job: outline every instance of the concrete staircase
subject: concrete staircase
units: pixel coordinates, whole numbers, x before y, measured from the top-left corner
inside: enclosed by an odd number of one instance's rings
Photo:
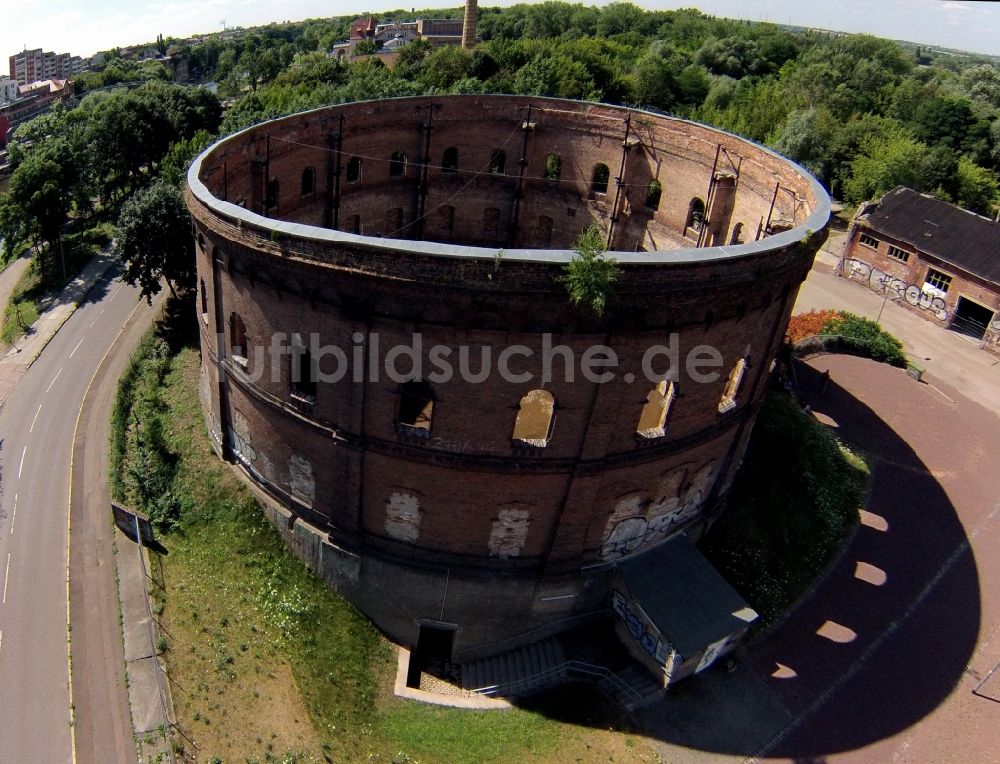
[[[665,689],[653,676],[649,671],[637,663],[632,663],[627,667],[616,673],[610,673],[597,682],[598,686],[607,696],[621,705],[629,712],[633,712],[657,701],[665,695]]]
[[[511,697],[521,697],[562,682],[566,676],[566,660],[562,646],[557,639],[549,638],[498,655],[485,658],[462,665],[462,689],[492,696]]]

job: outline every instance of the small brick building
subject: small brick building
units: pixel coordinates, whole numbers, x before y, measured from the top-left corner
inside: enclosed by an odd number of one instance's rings
[[[851,224],[839,268],[840,276],[864,283],[871,289],[943,326],[969,335],[981,341],[984,348],[1000,355],[1000,223],[905,187],[897,187],[877,201],[863,204]]]
[[[479,95],[406,98],[329,107],[262,124],[221,140],[196,159],[189,171],[187,197],[195,228],[202,334],[202,400],[218,451],[242,464],[251,480],[289,513],[285,535],[301,557],[394,639],[412,647],[428,634],[458,661],[496,653],[609,613],[614,565],[684,532],[696,539],[717,515],[743,454],[796,294],[826,233],[830,201],[812,176],[761,146],[699,124],[607,105],[528,97]],[[594,223],[620,265],[620,274],[603,316],[571,303],[562,280],[575,238]],[[419,335],[423,362],[432,347],[471,351],[470,374],[402,380],[372,377],[392,348],[411,346]],[[619,359],[608,381],[566,378],[565,357],[579,360],[596,346],[610,348]],[[701,346],[718,351],[717,375],[699,380],[683,369],[685,355]],[[672,374],[642,368],[648,349],[674,342],[681,352]],[[495,360],[514,347],[513,378],[494,373],[475,378],[485,351]],[[262,351],[279,335],[293,348],[276,368]],[[321,381],[343,362],[352,370],[336,381]],[[561,346],[550,375],[543,359],[551,346]]]

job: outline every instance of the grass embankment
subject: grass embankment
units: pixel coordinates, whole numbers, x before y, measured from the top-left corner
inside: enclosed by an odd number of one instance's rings
[[[193,760],[207,762],[324,761],[347,762],[507,762],[528,759],[541,762],[655,761],[654,755],[641,740],[608,730],[607,718],[575,717],[575,723],[560,723],[568,709],[586,707],[593,697],[585,693],[539,700],[543,711],[470,712],[399,701],[391,695],[396,662],[392,648],[367,620],[310,573],[286,548],[245,487],[211,451],[198,399],[199,359],[196,349],[174,349],[165,339],[147,336],[123,378],[115,408],[112,439],[113,489],[119,497],[152,512],[163,529],[158,536],[169,553],[152,555],[153,574],[163,587],[155,590],[153,608],[159,625],[180,732],[174,736],[175,746]]]
[[[42,277],[36,257],[13,290],[8,304],[3,308],[2,325],[0,329],[0,340],[5,344],[10,344],[23,336],[38,318],[40,301],[47,295],[61,291],[96,254],[109,244],[114,234],[114,227],[108,223],[101,223],[79,233],[66,235],[63,242],[67,272],[64,279],[60,263],[55,264],[55,271]]]
[[[765,626],[790,607],[831,563],[856,523],[870,472],[863,459],[846,447],[831,431],[804,412],[790,396],[782,392],[770,392],[759,414],[743,465],[730,494],[727,510],[700,544],[702,551],[761,616],[758,628]]]

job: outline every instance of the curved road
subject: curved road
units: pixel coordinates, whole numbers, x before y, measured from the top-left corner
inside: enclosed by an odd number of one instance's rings
[[[140,309],[138,291],[115,281],[118,270],[113,268],[94,288],[29,369],[0,410],[0,688],[0,760],[7,762],[71,762],[74,758],[70,707],[67,639],[67,592],[68,511],[71,453],[77,417],[86,389],[102,358],[134,311]],[[85,450],[107,448],[107,442],[84,443]],[[74,607],[88,607],[85,603],[74,603]]]

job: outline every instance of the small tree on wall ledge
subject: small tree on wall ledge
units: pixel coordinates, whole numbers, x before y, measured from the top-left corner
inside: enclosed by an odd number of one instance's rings
[[[589,307],[598,316],[602,316],[620,272],[618,262],[606,253],[601,230],[596,225],[592,225],[580,234],[573,247],[576,254],[566,266],[564,274],[561,279],[573,304]]]

